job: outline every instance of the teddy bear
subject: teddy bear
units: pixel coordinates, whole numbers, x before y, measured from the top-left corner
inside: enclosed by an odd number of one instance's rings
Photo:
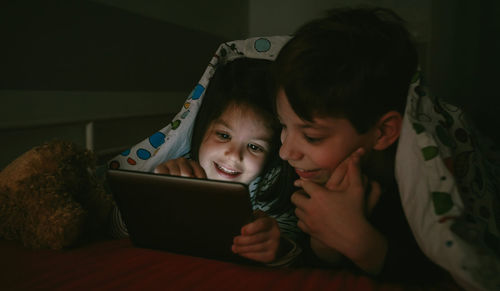
[[[96,159],[93,152],[81,148],[73,142],[58,140],[54,140],[32,148],[14,160],[0,172],[0,238],[22,242],[24,246],[36,249],[40,248],[59,249],[70,247],[89,239],[99,237],[106,233],[108,215],[115,204],[112,195],[106,190],[104,178],[99,178],[96,172]]]

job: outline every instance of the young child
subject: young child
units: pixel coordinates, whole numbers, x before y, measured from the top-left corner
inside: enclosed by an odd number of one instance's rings
[[[273,113],[273,99],[270,95],[268,76],[270,61],[245,58],[239,58],[228,63],[217,69],[207,88],[203,102],[195,120],[191,145],[191,157],[172,159],[157,166],[153,172],[158,173],[237,182],[248,184],[265,180],[254,181],[262,174],[278,166],[279,124]],[[234,239],[233,252],[249,259],[270,264],[290,250],[291,245],[281,237],[280,228],[276,219],[260,212],[259,217],[253,222],[243,227],[240,235]],[[282,216],[285,220],[285,234],[296,221],[290,220],[291,216]],[[256,195],[260,198],[263,194],[258,191]],[[267,190],[275,190],[279,187],[273,187]],[[273,201],[266,201],[272,206]],[[256,189],[261,189],[260,184]]]
[[[279,125],[272,112],[273,108],[272,101],[269,90],[269,83],[268,76],[270,61],[245,58],[240,58],[222,65],[217,69],[208,86],[205,95],[204,100],[196,117],[191,140],[191,159],[180,158],[170,160],[157,166],[154,172],[159,173],[193,177],[232,181],[249,184],[257,178],[271,160],[271,153],[277,153],[279,142],[278,135]]]
[[[337,266],[345,258],[364,272],[374,275],[391,275],[391,278],[412,276],[421,278],[437,269],[420,251],[405,218],[401,204],[394,175],[395,151],[402,124],[402,118],[410,81],[417,68],[417,53],[410,36],[399,17],[387,9],[340,9],[331,11],[327,17],[304,24],[281,50],[275,62],[274,73],[276,77],[276,106],[278,117],[282,124],[280,156],[293,167],[298,177],[294,185],[301,188],[290,197],[295,205],[299,228],[310,235],[310,246],[313,252],[321,261]]]

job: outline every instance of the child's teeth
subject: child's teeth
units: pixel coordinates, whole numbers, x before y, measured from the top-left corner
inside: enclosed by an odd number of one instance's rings
[[[225,168],[224,167],[219,165],[219,168],[223,171],[230,174],[234,174],[233,175],[237,173],[237,171],[233,171],[229,169]]]

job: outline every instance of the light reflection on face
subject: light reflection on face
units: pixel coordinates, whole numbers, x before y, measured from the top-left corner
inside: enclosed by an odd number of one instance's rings
[[[218,119],[214,120],[208,128],[199,149],[199,162],[205,171],[208,179],[223,180],[237,182],[248,184],[258,177],[264,166],[270,150],[273,132],[264,118],[253,109],[248,106],[232,104],[228,106]]]

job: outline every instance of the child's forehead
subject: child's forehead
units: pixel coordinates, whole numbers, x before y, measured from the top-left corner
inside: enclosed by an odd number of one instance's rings
[[[243,111],[252,110],[254,111],[253,106],[249,104],[246,102],[230,101],[226,106],[224,110],[223,109],[223,113],[237,111]]]
[[[268,121],[270,117],[266,115],[260,110],[251,106],[243,106],[235,105],[233,106],[229,106],[224,110],[220,116],[213,121],[213,124],[219,124],[231,128],[239,124],[246,124],[250,128],[258,130],[260,135],[272,135],[274,132]]]
[[[255,104],[250,104],[246,102],[239,102],[231,101],[226,107],[223,111],[221,115],[230,115],[228,114],[234,115],[239,114],[239,118],[248,118],[248,117],[261,119],[264,120],[271,120],[271,113]]]

